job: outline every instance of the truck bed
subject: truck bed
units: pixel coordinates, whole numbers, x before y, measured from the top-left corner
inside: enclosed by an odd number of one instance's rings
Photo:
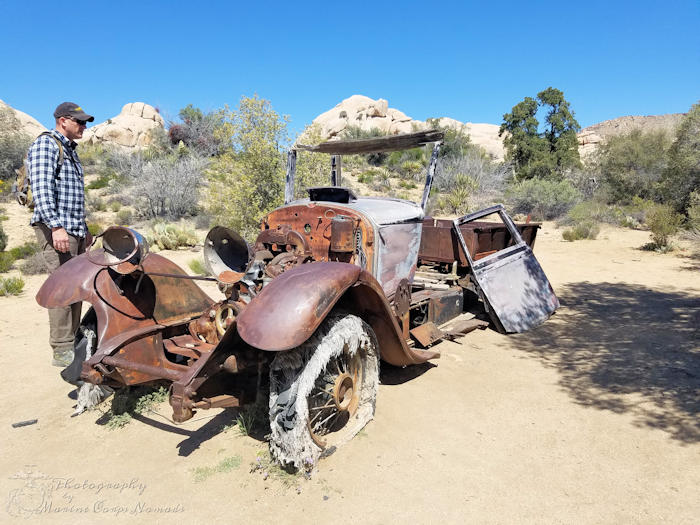
[[[466,268],[469,264],[455,233],[452,220],[427,217],[424,219],[418,260],[419,264],[452,263],[457,261],[459,267]],[[490,254],[503,249],[513,244],[513,239],[505,224],[499,222],[473,221],[462,224],[460,228],[468,249],[473,260],[478,260]],[[532,222],[515,224],[526,243],[533,249],[537,233],[542,223]]]

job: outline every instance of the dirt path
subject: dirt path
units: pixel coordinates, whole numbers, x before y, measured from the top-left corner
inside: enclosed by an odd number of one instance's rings
[[[20,297],[0,298],[0,369],[4,370],[0,396],[6,406],[0,415],[2,443],[0,490],[2,523],[168,523],[245,523],[317,523],[335,521],[381,524],[408,521],[420,523],[697,523],[700,516],[700,340],[700,275],[696,261],[684,256],[647,253],[636,248],[648,241],[648,233],[605,228],[597,241],[561,242],[560,232],[547,223],[538,237],[535,251],[562,302],[561,310],[542,327],[526,335],[504,336],[490,330],[471,333],[462,344],[442,343],[442,358],[432,366],[383,370],[375,420],[352,442],[321,462],[311,479],[285,477],[273,470],[249,472],[258,455],[265,456],[265,443],[237,432],[232,411],[201,412],[183,426],[170,423],[167,403],[114,432],[102,424],[98,410],[72,419],[71,387],[62,382],[49,360],[47,314],[32,299],[44,277],[27,277],[26,292]],[[38,424],[12,429],[12,422],[37,418]],[[179,251],[174,257],[183,265],[195,255]]]

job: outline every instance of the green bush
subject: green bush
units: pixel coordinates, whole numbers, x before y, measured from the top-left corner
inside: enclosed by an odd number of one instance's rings
[[[691,192],[689,199],[689,206],[687,211],[688,215],[688,219],[687,224],[689,230],[700,231],[700,190]]]
[[[647,224],[652,233],[652,241],[657,248],[666,248],[669,244],[669,238],[678,232],[682,223],[683,216],[675,212],[673,208],[669,205],[657,205],[648,215],[647,220]]]
[[[191,247],[197,245],[198,241],[196,234],[192,229],[183,225],[168,224],[164,223],[160,223],[154,225],[151,231],[145,235],[150,245],[161,250],[175,250],[180,247]]]
[[[104,227],[99,223],[88,223],[88,230],[92,236],[96,236],[100,234],[104,229]]]
[[[111,211],[116,213],[117,212],[121,209],[122,205],[122,203],[116,200],[112,200],[114,201],[109,202],[108,206]]]
[[[189,261],[188,265],[192,272],[198,275],[207,275],[208,272],[201,257],[197,259],[193,259]]]
[[[133,415],[146,413],[159,403],[161,403],[168,398],[168,390],[163,386],[142,385],[144,386],[127,387],[122,389],[116,390],[111,403],[111,408],[104,416],[107,427],[111,430],[115,430],[128,424],[131,420]]]
[[[4,273],[9,271],[12,267],[15,261],[15,259],[11,254],[7,252],[0,252],[0,273]]]
[[[87,190],[92,190],[101,189],[107,187],[114,176],[110,174],[105,174],[101,174],[95,179],[86,185],[85,188]]]
[[[15,261],[19,259],[23,259],[31,256],[40,250],[40,246],[35,242],[28,242],[20,246],[15,247],[6,252],[0,250],[0,274],[9,271],[12,267]]]
[[[0,252],[4,251],[7,245],[8,237],[2,225],[2,223],[0,223]]]
[[[567,241],[573,241],[581,239],[595,239],[600,231],[599,225],[592,221],[584,221],[575,225],[571,228],[564,230],[562,234],[563,239]]]
[[[0,296],[19,295],[23,290],[24,284],[24,280],[18,277],[10,277],[6,278],[0,278]]]
[[[38,243],[31,241],[17,247],[10,249],[9,252],[15,260],[20,259],[28,257],[42,250]]]
[[[120,225],[128,225],[132,222],[133,214],[131,210],[126,208],[121,208],[117,213],[117,219]]]
[[[506,191],[506,196],[514,213],[530,214],[539,219],[552,219],[562,216],[580,200],[581,195],[567,180],[557,181],[542,179],[530,179],[511,185]]]
[[[659,182],[660,201],[672,205],[677,212],[686,213],[690,202],[690,194],[700,188],[700,103],[696,103],[690,109],[681,122],[676,132],[675,139],[668,152],[668,165]]]
[[[630,203],[634,196],[646,199],[654,199],[658,193],[657,189],[658,183],[667,165],[667,152],[670,145],[670,140],[666,133],[662,131],[645,133],[638,129],[622,135],[610,137],[601,147],[597,155],[596,164],[612,202]]]
[[[363,172],[358,176],[358,182],[365,184],[370,184],[373,182],[375,174],[374,175],[374,170],[367,170]]]

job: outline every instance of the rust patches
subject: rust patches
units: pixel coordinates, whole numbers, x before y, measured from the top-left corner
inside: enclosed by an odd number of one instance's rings
[[[323,263],[311,263],[286,271],[267,285],[239,316],[237,320],[238,333],[245,342],[256,348],[269,351],[278,351],[294,348],[310,337],[343,293],[357,280],[360,270],[357,266],[343,263],[327,262]]]

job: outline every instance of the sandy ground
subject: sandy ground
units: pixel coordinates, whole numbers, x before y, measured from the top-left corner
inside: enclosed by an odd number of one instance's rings
[[[202,411],[184,425],[172,424],[167,403],[118,430],[109,430],[97,410],[72,418],[71,389],[51,366],[46,312],[33,301],[44,276],[27,277],[26,291],[20,297],[0,298],[0,369],[4,370],[0,393],[5,408],[1,411],[0,521],[4,523],[237,523],[318,523],[336,521],[363,523],[698,523],[700,519],[700,357],[700,265],[686,253],[661,255],[637,249],[649,240],[646,232],[605,228],[596,241],[563,242],[559,231],[547,223],[538,237],[535,252],[563,304],[554,317],[531,333],[505,337],[489,329],[469,334],[462,343],[441,343],[442,358],[429,366],[383,370],[375,419],[353,441],[322,462],[309,480],[251,471],[251,464],[267,450],[264,442],[236,431],[234,410]],[[12,219],[4,223],[14,245],[32,237],[27,226],[14,226],[16,205],[6,205]],[[38,424],[13,429],[10,423],[37,418]],[[173,256],[183,265],[197,254],[178,252]]]

